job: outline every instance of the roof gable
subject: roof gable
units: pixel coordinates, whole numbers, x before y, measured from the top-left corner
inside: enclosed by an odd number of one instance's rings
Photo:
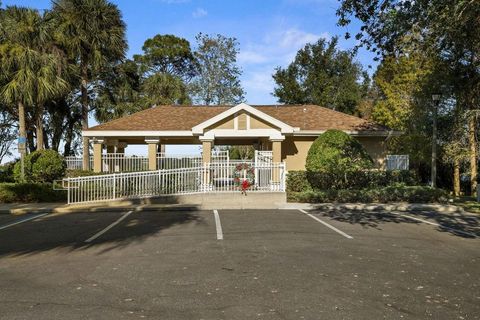
[[[203,134],[205,130],[213,125],[226,119],[242,111],[255,116],[260,119],[274,126],[279,128],[282,133],[292,133],[295,131],[293,127],[247,104],[243,103],[238,105],[227,110],[197,125],[192,128],[192,134]]]

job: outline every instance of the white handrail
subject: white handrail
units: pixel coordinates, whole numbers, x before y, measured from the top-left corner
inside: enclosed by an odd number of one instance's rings
[[[260,164],[255,167],[248,163],[244,166],[240,163],[216,162],[191,167],[138,172],[118,173],[64,179],[64,185],[68,192],[68,203],[75,203],[105,201],[117,199],[149,197],[147,196],[175,195],[212,192],[237,192],[241,190],[242,181],[247,180],[249,184],[248,192],[285,192],[285,163]]]

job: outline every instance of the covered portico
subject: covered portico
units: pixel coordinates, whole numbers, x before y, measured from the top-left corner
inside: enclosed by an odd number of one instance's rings
[[[384,168],[385,152],[384,142],[390,137],[397,134],[384,127],[360,118],[315,105],[251,106],[243,103],[235,106],[156,106],[134,114],[93,127],[82,132],[84,137],[88,137],[93,144],[93,161],[92,169],[96,172],[104,171],[101,164],[110,159],[128,159],[124,154],[126,146],[138,144],[147,145],[148,155],[134,158],[136,164],[132,168],[126,165],[113,164],[121,171],[135,171],[163,169],[161,159],[165,157],[165,145],[175,144],[202,145],[202,152],[195,161],[204,164],[212,163],[212,154],[217,146],[251,145],[255,150],[270,151],[272,163],[285,163],[287,170],[304,170],[308,150],[315,139],[326,130],[332,129],[341,130],[355,137],[365,148],[379,169]]]
[[[201,159],[203,163],[211,163],[214,146],[221,146],[248,145],[253,146],[255,150],[272,151],[272,163],[282,163],[282,144],[286,135],[294,133],[295,129],[288,125],[246,104],[240,104],[216,115],[194,126],[189,130],[104,130],[102,125],[83,132],[84,137],[89,137],[93,145],[93,172],[102,172],[102,159],[110,157],[121,158],[127,145],[144,144],[148,145],[148,154],[144,162],[148,165],[146,169],[151,170],[158,169],[159,158],[165,157],[165,146],[170,144],[177,145],[182,144],[202,146]],[[195,107],[169,107],[173,108],[197,108]],[[182,128],[180,122],[178,128]]]

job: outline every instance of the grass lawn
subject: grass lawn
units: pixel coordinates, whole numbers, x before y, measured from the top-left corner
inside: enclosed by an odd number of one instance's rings
[[[476,202],[476,198],[472,197],[462,197],[455,200],[454,203],[459,206],[463,207],[466,211],[468,211],[472,213],[480,214],[480,202]]]

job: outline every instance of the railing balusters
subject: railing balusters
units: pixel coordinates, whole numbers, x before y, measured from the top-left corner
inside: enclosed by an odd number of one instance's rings
[[[133,197],[164,195],[187,194],[199,192],[228,192],[239,191],[234,182],[235,167],[239,162],[214,162],[198,166],[180,169],[163,169],[156,171],[152,171],[125,173],[116,173],[104,175],[73,178],[66,178],[66,184],[68,191],[68,203],[76,203],[101,201]],[[256,173],[255,182],[248,192],[269,191],[285,191],[285,182],[286,176],[284,163],[259,164],[254,168]],[[240,177],[244,179],[248,176],[243,172]],[[278,181],[271,181],[275,176]]]

